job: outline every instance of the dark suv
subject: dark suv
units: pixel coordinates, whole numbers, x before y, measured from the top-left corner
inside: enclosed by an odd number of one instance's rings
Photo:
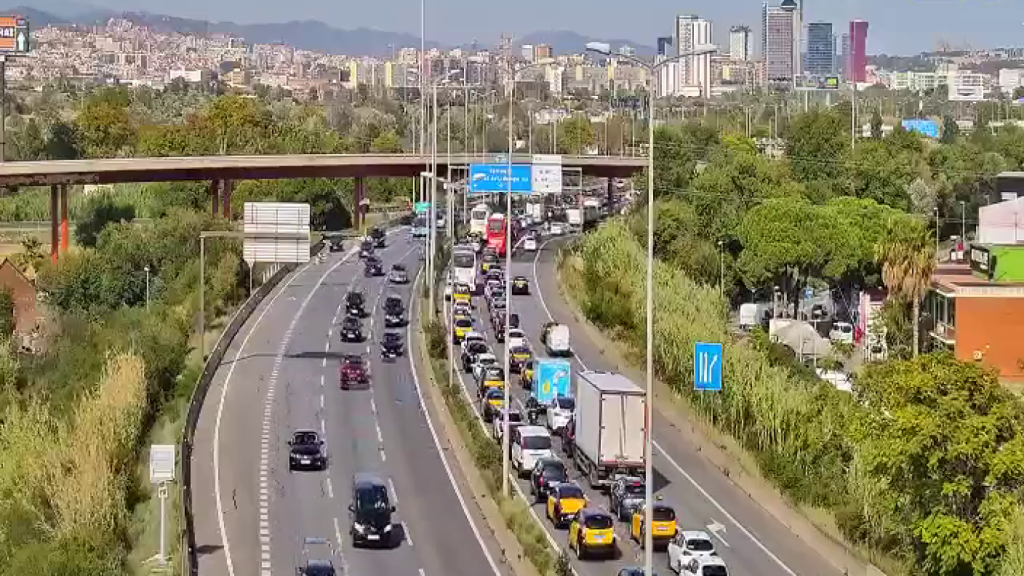
[[[385,313],[385,328],[396,328],[403,327],[406,322],[403,299],[396,295],[390,295],[386,297],[383,305]]]
[[[349,315],[361,318],[366,316],[365,303],[365,295],[360,291],[354,290],[347,293],[345,298],[346,312]]]
[[[364,274],[365,277],[377,277],[382,276],[385,274],[383,262],[376,256],[372,255],[365,259]]]
[[[382,248],[386,247],[386,235],[383,229],[379,228],[373,228],[370,232],[370,237],[374,242],[375,248]]]
[[[383,480],[375,475],[367,473],[357,473],[353,479],[352,498],[349,506],[350,532],[354,548],[365,545],[390,546],[395,545],[392,527],[392,514],[397,510],[390,502],[387,486]]]
[[[327,466],[327,459],[322,440],[314,430],[296,430],[288,442],[289,448],[289,471],[302,470],[324,470]]]
[[[342,323],[340,331],[340,337],[343,342],[353,342],[358,343],[364,341],[364,337],[362,323],[358,317],[352,316],[347,316]]]

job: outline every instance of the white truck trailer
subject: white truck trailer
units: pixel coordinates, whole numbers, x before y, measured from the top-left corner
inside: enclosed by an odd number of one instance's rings
[[[578,374],[577,398],[574,419],[572,456],[577,468],[586,477],[593,488],[603,487],[613,482],[617,475],[643,475],[645,463],[646,415],[646,400],[644,390],[623,375],[609,372],[584,371]]]

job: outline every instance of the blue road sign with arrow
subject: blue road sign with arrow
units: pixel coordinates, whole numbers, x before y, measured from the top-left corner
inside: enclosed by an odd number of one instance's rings
[[[713,343],[695,342],[694,353],[694,388],[698,391],[721,391],[722,383],[723,345],[719,343]]]

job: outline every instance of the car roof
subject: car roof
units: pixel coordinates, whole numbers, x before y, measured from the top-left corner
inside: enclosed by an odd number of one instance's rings
[[[687,540],[697,540],[695,539],[711,540],[711,538],[706,532],[702,531],[688,530],[690,531],[679,531],[682,537]]]
[[[385,483],[377,473],[363,472],[359,472],[354,474],[353,479],[353,488],[356,489],[363,487],[381,486],[385,486]]]
[[[293,435],[306,434],[312,433],[313,434],[318,434],[315,430],[309,429],[298,429],[294,430]]]
[[[546,436],[550,437],[550,434],[546,427],[540,426],[524,426],[519,428],[519,432],[520,436]]]
[[[598,508],[592,507],[586,507],[580,511],[580,518],[591,517],[605,517],[611,520],[611,516],[606,512]]]
[[[516,275],[513,280],[516,281],[528,281],[528,279],[526,276],[522,275]]]
[[[726,565],[725,561],[721,557],[717,556],[696,556],[692,558],[697,560],[699,566],[720,566],[725,567]]]
[[[488,352],[486,353],[482,353],[478,355],[478,361],[480,360],[484,360],[489,358],[493,358],[496,359],[496,358],[493,353]]]
[[[485,339],[483,334],[477,331],[469,331],[463,338],[467,340],[471,339],[476,338],[483,340]]]

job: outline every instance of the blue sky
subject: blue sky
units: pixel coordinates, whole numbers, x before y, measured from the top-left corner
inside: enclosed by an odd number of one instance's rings
[[[653,46],[655,36],[671,34],[673,16],[691,12],[714,21],[716,41],[721,44],[730,25],[745,24],[758,31],[761,0],[694,0],[670,2],[663,0],[518,0],[501,2],[493,0],[427,0],[426,38],[454,45],[476,39],[490,44],[504,32],[517,36],[540,30],[567,29],[583,34],[609,38],[624,38]],[[956,46],[988,47],[1024,44],[1024,0],[809,0],[805,6],[806,19],[830,21],[844,29],[851,18],[870,20],[868,53],[914,53],[933,48],[940,39]],[[389,0],[377,2],[308,0],[271,1],[257,0],[87,0],[93,5],[122,10],[142,10],[199,19],[230,20],[242,23],[277,22],[295,19],[316,19],[341,28],[367,27],[419,35],[420,0]]]

